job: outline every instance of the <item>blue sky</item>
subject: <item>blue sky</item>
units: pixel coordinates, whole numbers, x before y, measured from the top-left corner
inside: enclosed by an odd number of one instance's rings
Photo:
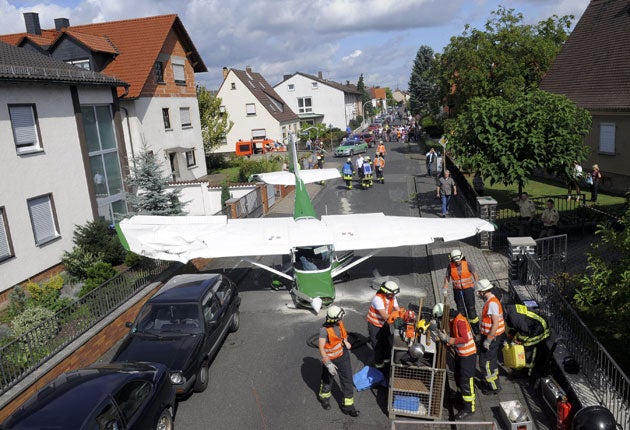
[[[71,25],[173,13],[179,15],[208,68],[208,73],[196,74],[197,81],[212,90],[220,86],[222,66],[242,69],[247,66],[262,74],[271,85],[277,84],[284,75],[299,71],[312,74],[323,73],[324,78],[340,82],[356,83],[361,73],[367,85],[395,88],[406,90],[413,61],[420,46],[427,45],[439,53],[452,37],[462,33],[466,24],[479,29],[500,5],[523,14],[525,23],[534,23],[554,15],[574,15],[576,23],[590,0],[309,0],[38,0],[0,0],[0,27],[3,33],[24,32],[23,12],[38,12],[42,28],[54,28],[54,18],[69,18]]]

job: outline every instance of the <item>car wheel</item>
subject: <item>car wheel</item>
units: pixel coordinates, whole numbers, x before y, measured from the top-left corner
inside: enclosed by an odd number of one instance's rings
[[[206,359],[202,364],[197,374],[194,387],[194,391],[198,393],[205,391],[208,385],[209,379],[209,363]]]
[[[240,326],[240,314],[237,310],[233,315],[229,330],[232,333],[238,331],[238,330]]]
[[[155,426],[155,430],[173,430],[174,428],[173,421],[173,417],[171,412],[168,408],[163,410],[158,419]]]
[[[349,154],[351,157],[354,155],[354,151],[352,149]]]

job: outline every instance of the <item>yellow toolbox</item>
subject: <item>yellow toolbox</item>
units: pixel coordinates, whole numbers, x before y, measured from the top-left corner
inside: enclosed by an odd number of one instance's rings
[[[505,366],[514,369],[519,369],[525,367],[526,363],[525,355],[524,346],[519,344],[511,343],[506,342],[503,347],[502,351],[503,355],[503,362]]]

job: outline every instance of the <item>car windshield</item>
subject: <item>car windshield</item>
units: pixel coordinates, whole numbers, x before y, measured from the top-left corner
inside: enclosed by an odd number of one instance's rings
[[[203,325],[201,319],[198,305],[194,303],[187,303],[185,304],[148,304],[144,306],[139,316],[135,325],[136,332],[157,335],[170,335],[174,333],[193,334],[201,333]]]
[[[357,143],[359,142],[357,141],[351,140],[347,140],[347,141],[341,143],[341,147],[354,146],[356,142]]]

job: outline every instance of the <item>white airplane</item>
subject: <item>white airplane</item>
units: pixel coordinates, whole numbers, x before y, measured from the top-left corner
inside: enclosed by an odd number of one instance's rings
[[[425,218],[390,216],[378,213],[317,216],[304,184],[339,178],[341,174],[335,169],[296,170],[255,175],[258,179],[270,184],[295,185],[294,217],[238,219],[229,219],[225,216],[135,216],[121,221],[116,227],[123,246],[134,253],[154,259],[179,261],[185,263],[196,258],[242,257],[246,261],[292,282],[291,292],[299,305],[312,307],[317,314],[321,307],[330,305],[335,299],[334,278],[378,253],[381,249],[428,244],[438,239],[446,241],[458,240],[472,236],[482,231],[494,231],[493,223],[477,218]],[[292,264],[292,274],[258,262],[250,256],[290,255]],[[293,166],[298,166],[295,145],[291,138],[290,150]],[[354,250],[372,250],[366,255],[353,261]],[[388,234],[373,235],[374,226]]]

